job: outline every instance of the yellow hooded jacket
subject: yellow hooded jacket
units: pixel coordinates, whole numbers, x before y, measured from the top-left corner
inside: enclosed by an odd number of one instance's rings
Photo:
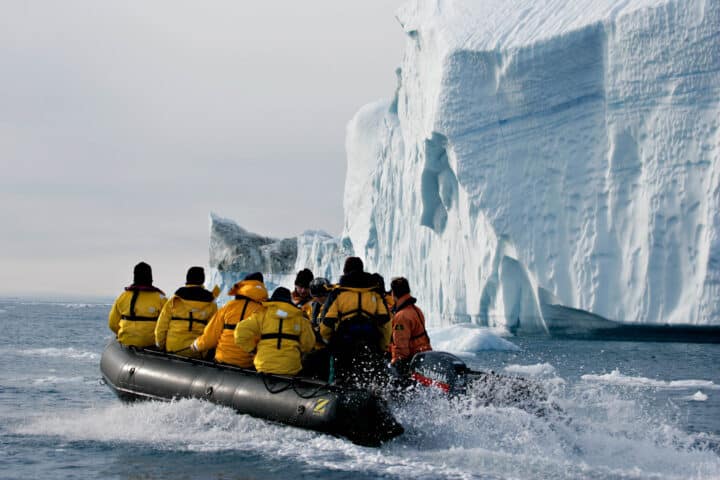
[[[381,352],[387,351],[392,333],[392,325],[389,317],[389,313],[382,298],[371,288],[357,288],[340,286],[336,288],[336,296],[323,315],[320,330],[321,335],[325,342],[329,343],[342,322],[359,315],[375,321],[379,339],[379,347]]]
[[[203,333],[205,327],[218,309],[213,294],[201,286],[193,285],[187,285],[179,290],[166,302],[158,319],[155,329],[155,343],[157,347],[179,355],[199,358],[201,355],[192,351],[190,346],[195,339]]]
[[[254,362],[257,371],[262,372],[287,375],[296,375],[302,369],[301,354],[312,350],[315,341],[315,337],[309,322],[300,309],[289,303],[281,301],[270,301],[263,303],[263,307],[237,326],[234,335],[237,345],[247,352],[256,351]]]
[[[124,345],[143,347],[153,346],[155,342],[154,332],[157,319],[167,299],[162,291],[153,287],[128,287],[115,301],[109,313],[108,322],[109,328],[117,334],[118,341]]]
[[[268,293],[264,284],[257,280],[243,280],[232,287],[228,294],[237,297],[218,310],[205,328],[203,334],[193,342],[200,353],[216,347],[215,361],[239,366],[243,368],[249,368],[253,366],[253,356],[236,345],[233,335],[236,325],[251,315],[262,306],[262,302],[268,299]]]

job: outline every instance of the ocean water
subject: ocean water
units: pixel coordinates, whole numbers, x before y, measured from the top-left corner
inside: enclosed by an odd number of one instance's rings
[[[506,337],[504,343],[489,342],[462,356],[471,367],[527,377],[542,385],[559,410],[542,418],[517,408],[485,406],[471,398],[451,400],[429,393],[394,411],[408,431],[402,436],[377,449],[361,447],[339,438],[270,423],[235,413],[229,409],[194,400],[160,403],[122,404],[100,380],[99,363],[101,352],[111,335],[107,327],[108,303],[0,299],[0,324],[5,332],[0,342],[0,356],[4,364],[0,372],[0,479],[56,478],[98,479],[250,479],[311,478],[518,479],[522,478],[589,479],[720,479],[720,345],[676,343],[599,342]],[[445,331],[442,346],[466,350],[467,338],[454,339]]]

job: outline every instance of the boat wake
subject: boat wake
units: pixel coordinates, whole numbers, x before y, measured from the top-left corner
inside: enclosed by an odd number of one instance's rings
[[[358,446],[345,439],[282,425],[236,413],[231,409],[195,399],[185,399],[168,403],[152,402],[121,404],[107,395],[108,404],[87,409],[39,415],[16,425],[13,433],[24,435],[55,436],[71,441],[90,441],[113,445],[126,444],[167,452],[250,452],[262,458],[280,459],[303,472],[327,471],[371,477],[456,478],[684,478],[713,478],[720,475],[720,459],[717,439],[705,434],[686,434],[668,422],[665,412],[653,411],[642,398],[598,384],[579,383],[573,386],[556,376],[546,376],[550,369],[544,368],[546,378],[537,381],[547,397],[545,401],[560,408],[541,415],[517,405],[489,405],[478,395],[449,397],[436,389],[421,388],[406,401],[393,405],[393,413],[405,428],[405,434],[376,449]],[[470,386],[472,393],[478,394],[483,385]]]

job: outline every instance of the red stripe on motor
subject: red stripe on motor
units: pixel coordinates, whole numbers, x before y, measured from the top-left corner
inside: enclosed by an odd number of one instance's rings
[[[438,388],[447,393],[450,389],[450,386],[446,383],[436,381],[430,378],[424,376],[414,371],[412,375],[413,380],[418,381],[421,385],[426,386],[434,386]]]

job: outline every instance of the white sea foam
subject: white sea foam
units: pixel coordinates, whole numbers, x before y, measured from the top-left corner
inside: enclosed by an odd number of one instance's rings
[[[78,350],[72,347],[68,347],[66,348],[51,348],[29,349],[18,350],[16,353],[23,356],[44,357],[63,357],[73,359],[77,359],[97,361],[100,357],[99,353]]]
[[[79,376],[71,376],[67,377],[61,376],[47,376],[45,377],[32,379],[31,381],[33,385],[63,384],[77,383],[81,383],[85,381],[85,377]]]
[[[64,304],[58,304],[58,306],[62,306],[66,308],[73,309],[82,309],[98,307],[110,306],[113,304],[107,303],[95,303],[97,304],[89,303],[68,303]]]
[[[620,373],[617,368],[610,373],[606,374],[588,374],[582,375],[582,379],[588,382],[597,382],[607,384],[621,385],[633,387],[647,387],[667,389],[688,389],[695,388],[720,389],[720,386],[711,381],[705,380],[693,380],[695,379],[669,381],[653,379],[642,377],[627,376]]]
[[[683,397],[681,397],[681,399],[689,401],[704,402],[708,400],[708,395],[699,390],[698,391],[691,395]]]
[[[461,324],[448,327],[432,328],[428,328],[428,335],[430,336],[432,345],[435,350],[445,351],[457,354],[471,354],[482,351],[520,351],[519,347],[502,337],[500,332],[493,329],[478,327],[471,324]]]
[[[536,376],[553,376],[556,372],[554,367],[548,363],[539,363],[541,364],[527,365],[521,365],[515,364],[509,365],[504,368],[504,371],[521,375],[538,377]]]
[[[17,303],[17,305],[26,306],[57,306],[66,308],[71,309],[82,309],[98,307],[108,307],[112,306],[112,303],[101,302],[97,303],[75,302],[68,302],[46,301],[22,301]]]
[[[385,476],[422,479],[452,478],[712,478],[720,473],[720,460],[715,453],[688,448],[696,439],[642,414],[634,402],[617,398],[601,389],[583,393],[575,392],[563,402],[563,414],[539,417],[515,408],[487,407],[466,399],[449,400],[429,390],[404,407],[396,410],[397,418],[407,427],[404,435],[378,449],[359,447],[345,440],[314,432],[278,425],[235,413],[231,409],[196,400],[185,400],[169,403],[151,402],[127,405],[117,403],[107,406],[49,414],[41,413],[10,429],[16,434],[57,436],[66,440],[137,444],[160,450],[198,452],[243,451],[271,457],[280,462],[301,462],[313,469],[325,469],[380,477]],[[563,415],[573,418],[569,424]]]

